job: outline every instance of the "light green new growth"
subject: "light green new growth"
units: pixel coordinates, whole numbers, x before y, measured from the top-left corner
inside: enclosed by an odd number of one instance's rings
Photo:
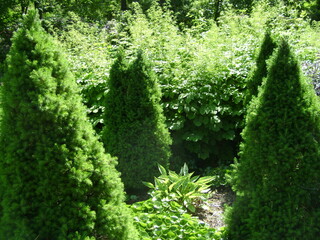
[[[66,240],[99,239],[125,240],[138,239],[131,215],[124,203],[123,185],[115,168],[116,160],[105,153],[101,143],[99,143],[86,116],[86,108],[82,105],[80,96],[72,74],[68,69],[67,63],[53,40],[43,29],[36,12],[32,11],[24,18],[22,26],[15,34],[12,40],[13,44],[6,61],[6,70],[3,79],[1,106],[3,111],[0,129],[0,148],[1,198],[0,239],[17,240],[35,239],[39,240],[52,239]]]
[[[287,42],[283,40],[276,54],[272,57],[267,79],[264,83],[257,98],[252,101],[247,117],[247,124],[243,132],[243,143],[241,147],[240,160],[233,177],[234,185],[238,197],[229,215],[228,225],[229,239],[236,240],[261,240],[278,239],[285,240],[316,239],[320,234],[319,222],[320,212],[320,200],[319,196],[320,186],[320,133],[319,102],[311,86],[307,84],[302,74],[298,63]]]

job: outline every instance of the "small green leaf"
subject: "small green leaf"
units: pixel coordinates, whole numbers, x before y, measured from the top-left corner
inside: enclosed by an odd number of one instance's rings
[[[142,182],[144,185],[152,189],[156,188],[155,187],[152,183],[148,182]]]
[[[158,163],[158,168],[162,176],[163,175],[167,175],[167,172],[165,168],[159,164]]]
[[[181,169],[180,171],[180,175],[184,176],[187,175],[189,170],[187,165],[185,162],[184,165]]]
[[[192,183],[193,182],[196,182],[200,177],[201,176],[195,176],[191,178]]]
[[[187,206],[188,210],[193,213],[196,211],[195,207],[191,204]]]
[[[167,233],[167,236],[171,238],[172,239],[173,239],[177,236],[176,235],[174,232],[170,231]]]
[[[200,185],[205,184],[212,182],[214,179],[214,177],[210,176],[204,176],[206,177],[201,177],[197,182],[197,184],[202,184]]]

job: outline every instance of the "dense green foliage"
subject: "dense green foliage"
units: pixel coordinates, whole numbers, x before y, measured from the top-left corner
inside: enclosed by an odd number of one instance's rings
[[[33,8],[37,9],[40,14],[41,19],[44,14],[49,12],[53,12],[57,9],[64,12],[73,11],[81,16],[93,20],[91,19],[99,20],[97,19],[107,18],[109,19],[115,15],[120,9],[120,1],[116,0],[107,1],[93,0],[88,1],[86,0],[51,0],[47,1],[39,0],[0,0],[0,9],[3,14],[3,18],[10,18],[10,12],[16,12],[22,14],[26,14],[29,8]]]
[[[41,26],[37,13],[33,11],[26,16],[20,29],[15,33],[12,46],[6,61],[6,70],[3,79],[1,106],[3,111],[0,130],[0,144],[1,198],[0,239],[7,239],[21,240],[30,239],[112,239],[117,240],[138,239],[129,210],[124,203],[123,185],[115,168],[116,160],[105,153],[101,143],[97,139],[90,124],[87,119],[74,78],[56,44],[45,32]]]
[[[106,123],[114,123],[104,118],[105,113],[119,113],[124,106],[110,110],[105,98],[110,91],[109,80],[115,69],[110,72],[113,63],[117,62],[117,52],[123,48],[123,69],[129,77],[130,65],[137,60],[136,53],[140,48],[148,58],[146,75],[156,75],[162,95],[155,94],[163,109],[163,114],[172,137],[170,169],[178,170],[185,161],[192,171],[215,177],[213,188],[224,189],[228,188],[225,176],[230,171],[228,166],[239,152],[240,133],[245,125],[248,105],[253,95],[257,95],[260,86],[267,74],[267,64],[271,48],[268,43],[264,32],[269,31],[271,40],[283,35],[294,48],[296,56],[302,63],[304,74],[313,80],[313,84],[319,94],[320,84],[319,57],[320,47],[319,0],[140,0],[112,0],[108,1],[94,0],[0,0],[0,88],[5,67],[17,75],[29,66],[18,61],[9,68],[3,62],[10,47],[12,34],[21,24],[21,18],[28,9],[38,9],[43,28],[60,42],[53,48],[61,48],[66,54],[70,69],[80,89],[81,99],[87,108],[80,107],[82,112],[86,111],[98,137],[102,136],[102,130]],[[198,219],[191,218],[183,205],[168,207],[168,203],[159,197],[156,203],[151,199],[141,203],[142,207],[136,214],[136,224],[141,232],[147,232],[149,239],[169,239],[175,236],[189,238],[213,238],[214,230],[199,225]],[[82,130],[79,136],[80,120],[73,124],[65,124],[66,120],[54,132],[49,126],[46,141],[52,140],[72,147],[76,141],[83,154],[91,158],[94,154],[86,154],[94,148],[102,150],[95,137],[91,137],[92,130]],[[73,111],[80,111],[77,104],[61,104],[55,108],[60,115],[56,119],[78,119]],[[48,143],[42,153],[56,160],[63,147],[54,148]],[[40,117],[34,108],[27,117],[33,116],[31,126],[40,125]],[[234,208],[233,215],[239,216],[239,220],[248,213],[247,208]],[[38,102],[42,104],[49,101],[53,95],[47,96],[51,92],[45,91]],[[23,141],[40,131],[34,127],[28,127],[29,131]],[[80,153],[75,156],[70,150],[66,155],[69,159],[85,158]],[[148,178],[137,180],[136,187],[143,188],[141,180],[152,181],[153,172]],[[73,128],[76,138],[64,137],[69,130]],[[90,132],[88,140],[81,139],[82,132]],[[108,164],[117,162],[108,156],[96,158],[107,159]],[[12,96],[4,87],[3,98]],[[125,150],[130,154],[137,150],[132,146]],[[8,124],[9,114],[4,112],[4,121]],[[123,195],[115,190],[117,195],[120,203]],[[60,111],[65,105],[67,109],[72,105],[72,110]],[[132,168],[123,160],[123,168]],[[30,137],[31,145],[39,142]],[[26,95],[24,84],[19,86]],[[134,190],[130,196],[140,195]],[[26,143],[25,154],[30,154]],[[32,176],[36,177],[41,165]],[[17,156],[23,156],[22,149]],[[17,124],[22,124],[19,116]],[[147,137],[141,143],[146,144]],[[87,144],[96,146],[87,148]],[[153,150],[144,155],[151,155]],[[10,110],[14,115],[19,113]],[[35,205],[41,201],[36,199]],[[101,197],[95,197],[98,202]],[[31,192],[30,196],[37,196]],[[82,195],[76,192],[75,196]],[[22,196],[27,194],[24,190]],[[86,129],[91,127],[80,127]]]
[[[144,11],[136,4],[131,5],[134,11],[121,15],[121,19],[110,20],[106,25],[90,24],[85,23],[76,18],[66,21],[65,27],[63,31],[55,29],[67,52],[73,70],[79,83],[81,84],[84,101],[87,106],[90,119],[99,133],[103,127],[104,93],[108,91],[105,83],[109,78],[109,70],[114,59],[117,49],[123,47],[128,59],[134,58],[135,53],[140,47],[147,53],[159,80],[163,92],[161,101],[167,121],[173,140],[171,167],[176,170],[186,161],[191,168],[209,166],[214,167],[220,164],[227,164],[232,162],[238,151],[239,135],[244,125],[243,121],[246,105],[243,100],[247,94],[247,80],[253,71],[252,67],[257,57],[257,50],[262,43],[266,28],[270,29],[272,35],[286,35],[291,43],[296,46],[297,54],[300,60],[313,62],[319,49],[319,28],[317,24],[310,25],[308,20],[297,18],[295,11],[283,14],[284,8],[278,5],[270,6],[262,2],[253,8],[251,15],[239,14],[225,4],[219,20],[219,26],[207,24],[211,19],[203,19],[199,21],[191,28],[180,31],[174,18],[174,13],[157,5],[152,5],[150,9]]]
[[[108,84],[108,91],[105,98],[105,113],[104,122],[105,126],[102,135],[106,150],[112,155],[118,157],[119,164],[118,168],[122,175],[122,179],[127,190],[140,190],[143,186],[141,181],[151,181],[157,173],[157,164],[161,164],[167,168],[169,163],[171,138],[165,124],[165,120],[160,103],[161,93],[154,73],[149,63],[144,55],[139,51],[135,60],[129,64],[126,63],[124,55],[120,53],[117,59],[110,70],[110,78]]]
[[[37,9],[40,15],[40,17],[48,20],[57,27],[61,29],[65,27],[67,16],[71,10],[82,18],[88,21],[97,21],[103,19],[111,19],[119,13],[120,9],[120,1],[116,0],[100,1],[102,0],[89,0],[91,1],[83,0],[51,0],[47,1],[43,0],[0,0],[0,64],[4,59],[8,51],[11,44],[10,39],[12,37],[12,33],[17,29],[22,16],[27,13],[28,9]],[[0,67],[0,77],[2,71]]]
[[[279,48],[271,60],[268,75],[257,98],[252,101],[249,111],[245,128],[243,134],[243,143],[241,147],[240,159],[234,174],[234,187],[238,196],[229,217],[229,239],[235,240],[252,239],[315,239],[320,233],[319,225],[320,209],[319,186],[320,164],[320,154],[319,150],[320,136],[319,102],[312,88],[301,74],[300,66],[287,42],[283,40],[280,44]]]
[[[258,95],[258,90],[259,86],[261,86],[263,80],[267,75],[267,61],[272,54],[275,48],[276,48],[276,44],[274,40],[273,40],[269,31],[265,34],[257,59],[256,60],[256,64],[251,74],[248,78],[246,87],[248,92],[246,95],[246,101],[247,103],[252,99],[250,98],[254,97]]]
[[[309,14],[311,18],[311,19],[315,20],[320,21],[320,0],[313,0],[310,5],[307,4],[305,5],[308,10],[309,10]]]
[[[232,142],[236,137],[237,129],[241,128],[241,123],[243,108],[242,102],[245,77],[250,66],[249,62],[253,51],[246,53],[242,58],[241,54],[244,49],[248,50],[247,46],[241,47],[240,38],[235,38],[236,34],[219,30],[216,26],[204,34],[202,39],[192,38],[190,34],[186,34],[185,38],[178,31],[168,14],[155,7],[149,10],[146,16],[138,12],[134,17],[130,31],[132,35],[133,46],[142,46],[152,53],[156,66],[156,70],[160,78],[160,82],[163,86],[163,96],[162,100],[167,123],[172,133],[173,141],[174,168],[186,160],[193,168],[195,165],[192,159],[206,159],[212,166],[220,161],[231,162],[235,150]],[[231,50],[220,46],[232,41],[238,44]],[[221,58],[227,54],[231,54],[230,58]]]
[[[172,239],[191,239],[196,240],[219,239],[220,233],[214,229],[209,227],[202,222],[198,218],[191,215],[180,205],[175,202],[169,201],[165,199],[153,199],[155,198],[133,204],[132,207],[135,213],[135,219],[136,225],[142,237],[142,240],[152,240],[159,239],[163,240]]]
[[[130,48],[142,47],[150,52],[162,86],[164,111],[173,139],[173,164],[179,165],[186,160],[192,168],[196,166],[215,166],[222,163],[231,163],[236,153],[239,140],[239,133],[242,129],[245,104],[243,100],[246,94],[246,82],[255,58],[255,49],[260,45],[266,26],[270,26],[274,35],[281,33],[290,36],[290,40],[296,45],[305,46],[299,49],[304,49],[299,56],[311,58],[312,41],[316,41],[315,35],[309,34],[308,40],[303,39],[309,28],[303,21],[281,16],[278,8],[261,5],[257,7],[251,17],[241,16],[234,16],[235,12],[226,12],[220,19],[220,27],[213,25],[209,30],[197,35],[197,31],[203,31],[201,26],[194,28],[183,34],[178,30],[169,13],[156,7],[151,8],[144,14],[136,10],[129,22],[130,37],[127,41]]]
[[[230,174],[232,171],[232,167],[231,165],[223,166],[223,165],[218,167],[212,168],[213,167],[208,167],[204,170],[203,175],[207,176],[211,176],[213,177],[213,181],[211,187],[211,188],[219,191],[220,190],[229,189],[231,188],[229,178],[230,178]]]
[[[150,183],[146,183],[151,189],[149,193],[150,199],[140,202],[135,203],[131,206],[135,213],[135,220],[137,227],[140,231],[143,240],[159,239],[163,240],[172,239],[193,239],[195,240],[220,239],[221,233],[212,228],[210,228],[200,221],[198,217],[190,215],[190,210],[194,213],[195,209],[199,207],[199,202],[207,198],[209,191],[209,183],[213,178],[195,176],[191,178],[192,174],[188,172],[188,168],[184,164],[179,174],[172,171],[167,172],[163,167],[159,166],[161,175],[155,179],[154,184]]]
[[[181,169],[179,174],[169,170],[168,173],[165,168],[159,165],[160,176],[155,178],[155,183],[145,182],[144,184],[151,189],[149,193],[153,198],[162,199],[166,199],[169,201],[173,201],[184,207],[184,208],[193,213],[196,211],[197,204],[201,202],[206,200],[210,191],[210,184],[214,178],[212,177],[207,177],[193,176],[193,173],[190,173],[186,164],[181,168]]]

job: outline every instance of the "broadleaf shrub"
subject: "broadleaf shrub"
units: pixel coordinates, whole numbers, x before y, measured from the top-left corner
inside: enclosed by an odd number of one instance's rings
[[[231,163],[236,155],[240,138],[239,134],[243,128],[245,109],[247,105],[242,102],[247,95],[247,79],[251,76],[256,57],[256,49],[258,49],[266,29],[270,30],[272,36],[285,35],[290,43],[296,47],[298,60],[314,62],[320,49],[319,32],[319,24],[297,16],[299,11],[293,10],[287,11],[283,4],[269,4],[269,1],[259,1],[254,4],[250,15],[240,11],[235,11],[224,1],[218,24],[207,24],[208,19],[203,19],[203,24],[208,27],[195,26],[180,31],[173,14],[167,7],[153,3],[149,9],[142,10],[137,1],[130,5],[130,11],[124,12],[112,21],[86,24],[81,21],[69,21],[62,30],[57,33],[68,53],[68,58],[76,78],[82,89],[82,95],[87,106],[90,119],[95,125],[95,129],[100,136],[103,125],[103,114],[105,107],[104,95],[108,90],[106,83],[109,77],[109,70],[114,59],[116,50],[124,47],[128,59],[134,59],[137,50],[142,48],[149,58],[157,75],[162,92],[161,102],[173,140],[171,164],[172,169],[179,170],[182,163],[187,162],[191,169],[217,166]],[[207,112],[213,106],[224,109],[223,113],[219,111]],[[207,0],[193,2],[194,7],[199,4],[207,4]],[[200,16],[198,25],[202,25]],[[208,11],[199,7],[200,11]],[[218,130],[217,126],[222,125]]]

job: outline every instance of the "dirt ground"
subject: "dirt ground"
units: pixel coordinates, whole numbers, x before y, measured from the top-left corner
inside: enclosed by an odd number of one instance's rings
[[[235,198],[235,194],[229,189],[221,189],[219,190],[215,190],[212,194],[212,195],[207,201],[203,202],[199,211],[197,214],[201,220],[208,224],[209,226],[213,228],[218,229],[225,226],[224,217],[224,211],[226,206],[232,204]]]

